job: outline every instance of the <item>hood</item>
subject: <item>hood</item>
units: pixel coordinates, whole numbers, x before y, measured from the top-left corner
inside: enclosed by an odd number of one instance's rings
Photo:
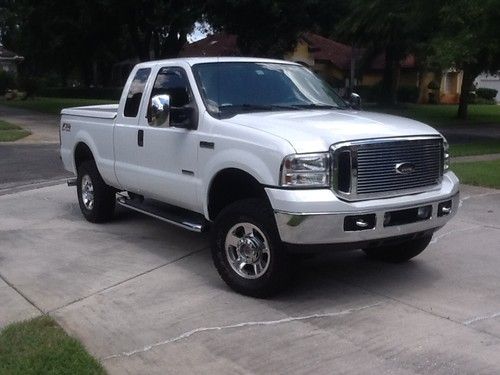
[[[260,112],[240,114],[223,121],[253,128],[272,134],[288,141],[295,149],[299,153],[327,151],[332,144],[345,141],[376,138],[406,136],[435,135],[439,134],[436,130],[429,126],[413,120],[401,117],[378,113],[347,110],[309,110],[305,111]]]

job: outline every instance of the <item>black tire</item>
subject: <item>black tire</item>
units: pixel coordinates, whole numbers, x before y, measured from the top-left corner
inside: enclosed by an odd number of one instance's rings
[[[99,173],[96,164],[92,159],[84,162],[78,167],[77,176],[77,192],[79,204],[82,213],[86,220],[93,223],[99,223],[108,221],[113,217],[115,205],[115,190],[106,184]],[[84,202],[84,198],[82,194],[82,179],[89,177],[93,188],[93,203],[91,207]]]
[[[427,235],[396,245],[376,247],[363,249],[367,256],[373,259],[379,260],[392,263],[401,263],[407,261],[423,252],[429,244],[432,238],[432,233],[431,235]]]
[[[261,298],[272,296],[284,288],[289,281],[290,271],[290,260],[285,251],[278,233],[273,213],[267,202],[261,199],[245,199],[234,203],[223,209],[216,219],[212,229],[211,248],[213,261],[219,274],[229,287],[238,292],[245,295]],[[226,250],[226,238],[230,230],[242,223],[248,223],[257,228],[254,238],[266,237],[260,242],[267,241],[267,254],[260,254],[260,261],[268,267],[261,267],[262,275],[258,276],[256,271],[253,279],[246,278],[238,274],[230,263],[230,256]],[[254,265],[248,264],[245,269],[240,270],[240,272],[252,272]],[[237,247],[230,247],[235,253]]]

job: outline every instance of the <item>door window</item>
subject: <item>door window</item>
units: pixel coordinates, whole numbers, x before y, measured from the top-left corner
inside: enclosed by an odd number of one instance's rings
[[[189,107],[193,107],[193,98],[188,79],[183,69],[179,68],[175,68],[165,67],[160,70],[156,78],[152,89],[151,96],[149,100],[148,115],[150,114],[151,103],[153,98],[160,95],[168,95],[170,108],[170,125],[180,124],[186,121],[186,116],[191,112],[184,110]]]

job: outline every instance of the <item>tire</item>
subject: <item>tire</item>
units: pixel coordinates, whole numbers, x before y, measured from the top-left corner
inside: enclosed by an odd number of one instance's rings
[[[84,161],[78,168],[77,175],[77,190],[79,205],[82,213],[86,220],[93,223],[99,223],[108,221],[113,217],[115,205],[115,190],[104,182],[100,174],[94,161]]]
[[[367,256],[373,259],[379,260],[391,263],[401,263],[407,261],[423,252],[429,244],[432,238],[432,233],[431,235],[427,235],[396,245],[376,247],[363,249]]]
[[[239,293],[254,297],[263,298],[271,296],[283,289],[289,281],[290,271],[290,260],[285,251],[278,233],[273,213],[267,202],[261,199],[245,199],[234,203],[223,209],[216,219],[212,229],[211,247],[213,262],[219,274],[229,287]],[[231,242],[238,246],[230,245]]]

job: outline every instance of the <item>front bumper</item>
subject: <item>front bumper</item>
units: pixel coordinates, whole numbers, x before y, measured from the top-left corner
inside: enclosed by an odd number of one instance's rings
[[[399,197],[356,202],[346,202],[339,199],[328,189],[294,191],[268,188],[267,192],[273,206],[278,229],[282,241],[289,244],[303,245],[342,244],[368,242],[383,239],[401,237],[417,233],[430,232],[443,226],[456,214],[459,204],[459,183],[457,178],[451,171],[444,175],[442,184],[438,189],[433,191]],[[412,221],[402,224],[387,225],[387,214],[391,212],[414,209],[432,206],[430,214],[427,218]],[[358,228],[346,228],[346,220],[362,216],[374,218],[368,229]],[[447,213],[438,215],[439,204],[451,201],[451,210]],[[287,206],[301,207],[301,211],[282,209]]]

